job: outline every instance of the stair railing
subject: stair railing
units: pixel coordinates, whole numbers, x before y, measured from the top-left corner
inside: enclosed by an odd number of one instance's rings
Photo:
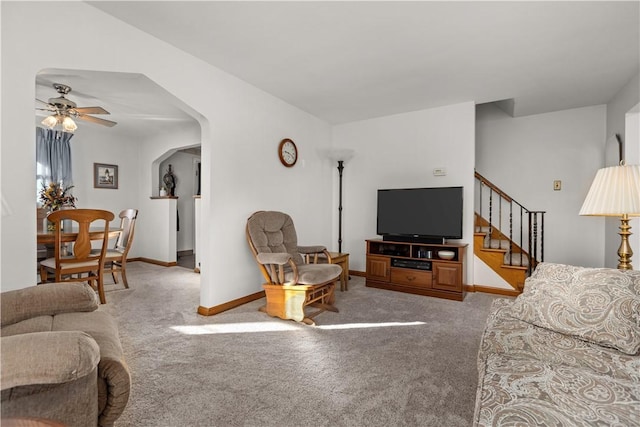
[[[481,218],[489,223],[489,238],[496,232],[506,237],[509,243],[508,264],[513,266],[513,257],[516,244],[521,252],[520,261],[522,266],[523,253],[528,256],[528,274],[531,274],[536,265],[544,260],[544,217],[545,211],[534,211],[526,208],[480,174],[475,171],[476,185],[476,209],[477,217]],[[475,231],[480,224],[475,223]],[[502,232],[508,228],[508,234]],[[508,211],[504,216],[503,211]],[[508,219],[508,224],[503,223]]]

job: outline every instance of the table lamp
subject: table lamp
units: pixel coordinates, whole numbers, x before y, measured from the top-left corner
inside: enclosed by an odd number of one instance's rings
[[[626,165],[622,161],[619,166],[608,167],[598,170],[579,214],[584,215],[621,217],[620,229],[621,243],[618,250],[619,262],[617,268],[623,270],[633,270],[631,259],[633,252],[629,243],[630,230],[629,221],[629,216],[640,216],[640,165]]]

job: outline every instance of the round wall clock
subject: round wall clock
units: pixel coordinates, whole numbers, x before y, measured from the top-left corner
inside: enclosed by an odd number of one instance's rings
[[[278,150],[278,154],[281,162],[284,166],[288,167],[292,167],[296,162],[298,157],[298,153],[297,148],[295,144],[292,140],[287,138],[282,140],[279,145]]]

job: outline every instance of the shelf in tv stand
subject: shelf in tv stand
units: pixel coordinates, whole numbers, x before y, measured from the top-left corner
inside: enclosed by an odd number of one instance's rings
[[[402,242],[378,239],[371,239],[366,241],[367,247],[366,286],[450,299],[459,300],[464,298],[465,263],[467,243],[444,243],[440,244],[415,242]],[[444,250],[450,251],[454,253],[453,259],[443,259],[438,256],[438,252]]]
[[[432,271],[432,260],[428,259],[401,258],[396,257],[391,257],[391,268],[402,268],[419,270],[424,271]]]

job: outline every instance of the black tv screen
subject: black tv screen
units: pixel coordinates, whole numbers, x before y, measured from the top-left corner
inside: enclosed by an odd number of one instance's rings
[[[391,189],[378,189],[377,210],[377,234],[386,239],[397,237],[412,238],[461,239],[463,224],[463,187],[435,187],[431,188]]]

